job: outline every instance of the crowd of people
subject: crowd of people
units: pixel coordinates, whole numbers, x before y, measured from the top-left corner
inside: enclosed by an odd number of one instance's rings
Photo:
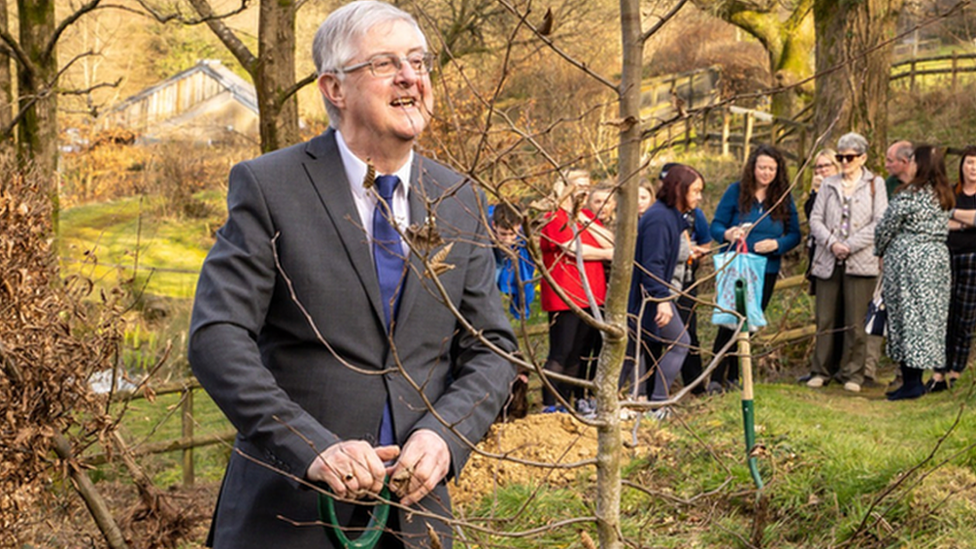
[[[976,323],[976,146],[961,151],[957,184],[950,186],[943,149],[899,140],[888,148],[885,158],[886,179],[867,168],[870,143],[853,131],[813,156],[810,191],[803,206],[809,225],[806,250],[809,291],[815,298],[816,338],[807,374],[799,380],[815,390],[836,381],[851,393],[882,386],[877,372],[883,349],[898,366],[896,378],[886,387],[888,400],[910,399],[952,388],[965,368]],[[662,167],[656,189],[645,183],[640,186],[637,238],[628,311],[628,347],[618,386],[630,399],[662,402],[671,399],[678,376],[692,394],[725,392],[739,387],[738,361],[733,350],[727,351],[735,331],[720,325],[712,345],[712,356],[727,352],[705,381],[698,331],[696,270],[701,259],[714,252],[736,250],[765,257],[765,272],[761,279],[761,309],[769,305],[784,255],[801,244],[801,228],[783,153],[773,146],[761,145],[751,150],[738,180],[725,189],[710,222],[699,206],[706,181],[692,166],[670,163]],[[556,375],[543,384],[543,412],[561,412],[575,401],[578,412],[592,413],[593,401],[573,386],[572,378],[593,378],[592,358],[600,351],[601,334],[582,318],[587,314],[598,315],[604,304],[614,248],[615,182],[591,185],[586,172],[573,171],[555,185],[558,208],[546,214],[538,238],[543,263],[552,277],[541,277],[542,310],[548,315],[550,350],[544,369]],[[879,287],[888,311],[886,337],[871,335],[864,329],[869,303]],[[522,264],[520,289],[500,278],[500,288],[511,295],[512,312],[531,301],[532,264]],[[513,242],[512,224],[496,224],[496,230]],[[668,408],[660,407],[653,414],[659,419],[669,416]],[[526,318],[529,309],[519,309],[520,318]],[[923,372],[934,371],[923,383]]]

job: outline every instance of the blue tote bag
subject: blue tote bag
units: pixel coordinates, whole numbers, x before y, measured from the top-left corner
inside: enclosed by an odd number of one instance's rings
[[[763,256],[747,252],[744,240],[740,239],[733,250],[714,255],[714,263],[716,274],[716,307],[713,312],[711,323],[732,329],[738,328],[738,317],[728,311],[735,311],[735,283],[739,278],[746,281],[746,310],[750,332],[767,325],[762,308],[762,293],[767,259]]]

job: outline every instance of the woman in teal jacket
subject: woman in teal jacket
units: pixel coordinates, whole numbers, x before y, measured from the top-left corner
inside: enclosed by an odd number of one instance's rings
[[[790,191],[785,159],[781,152],[773,146],[761,145],[752,151],[744,167],[741,179],[729,187],[718,204],[710,229],[712,236],[716,241],[725,243],[725,250],[740,238],[744,237],[749,252],[764,255],[767,259],[762,295],[762,310],[766,310],[779,272],[782,256],[800,243],[801,235],[797,212]],[[738,367],[734,357],[729,356],[713,371],[708,388],[709,392],[721,391],[738,383]],[[720,326],[712,349],[715,354],[735,336],[733,330]]]

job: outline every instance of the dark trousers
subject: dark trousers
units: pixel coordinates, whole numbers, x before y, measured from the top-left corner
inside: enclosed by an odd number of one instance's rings
[[[947,356],[946,367],[936,368],[937,372],[944,373],[948,370],[955,372],[962,372],[965,368],[968,361],[974,329],[976,329],[976,253],[970,254],[951,254],[952,289],[947,329],[946,348]]]
[[[711,375],[710,380],[724,385],[729,382],[737,382],[739,377],[738,358],[733,347],[721,361]],[[764,278],[761,302],[762,309],[765,313],[771,298],[778,273],[767,273]],[[716,355],[722,348],[734,338],[735,332],[731,329],[719,326],[712,350]]]
[[[592,348],[594,338],[599,336],[599,331],[587,324],[579,317],[571,311],[549,312],[549,353],[544,369],[559,374],[579,378],[581,373],[581,358],[584,352]],[[552,385],[563,399],[569,402],[574,394],[574,386],[566,382],[553,381]],[[548,406],[556,404],[555,395],[543,386],[543,405]]]

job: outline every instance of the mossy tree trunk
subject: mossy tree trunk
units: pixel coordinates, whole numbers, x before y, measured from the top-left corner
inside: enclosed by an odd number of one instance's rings
[[[57,97],[55,88],[58,69],[56,50],[55,0],[17,0],[17,11],[19,31],[19,49],[22,56],[17,62],[18,106],[22,116],[17,126],[18,151],[21,162],[32,162],[48,186],[47,193],[52,202],[55,220],[57,219],[58,203],[56,176],[58,150]]]
[[[808,84],[799,84],[813,75],[813,64],[810,54],[815,44],[814,25],[812,10],[814,0],[693,0],[696,6],[740,28],[757,39],[767,51],[769,71],[773,78],[772,87],[785,90],[772,95],[771,114],[789,119],[802,109],[803,104],[812,100],[813,87]]]
[[[11,58],[9,54],[6,50],[0,49],[0,129],[7,130],[12,122],[13,94],[11,64]],[[0,32],[6,35],[9,31],[8,9],[7,0],[0,0]],[[12,142],[9,134],[0,135],[0,147],[8,145]]]
[[[872,147],[869,162],[876,167],[884,157],[887,141],[887,108],[891,57],[894,43],[883,44],[894,36],[898,18],[905,0],[816,0],[814,7],[816,31],[817,73],[816,86],[815,129],[818,135],[825,134],[829,144],[845,132],[855,131],[865,136]]]

